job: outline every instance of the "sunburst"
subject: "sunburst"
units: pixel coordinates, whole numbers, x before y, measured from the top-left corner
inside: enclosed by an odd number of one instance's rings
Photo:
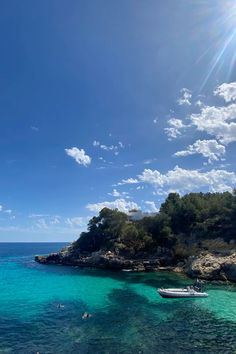
[[[229,1],[222,1],[222,7],[221,12],[222,16],[216,21],[216,26],[221,33],[220,38],[199,57],[197,63],[211,51],[213,50],[213,47],[217,49],[211,61],[208,69],[206,74],[200,87],[200,92],[204,88],[208,81],[215,71],[219,71],[223,66],[227,66],[226,79],[227,81],[231,75],[236,62],[236,2],[228,0]]]

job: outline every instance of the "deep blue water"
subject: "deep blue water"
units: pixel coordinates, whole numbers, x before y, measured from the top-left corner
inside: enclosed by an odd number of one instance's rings
[[[181,286],[189,283],[189,279],[183,276],[167,273],[136,273],[114,272],[58,266],[44,266],[34,262],[34,254],[45,254],[59,250],[64,244],[29,243],[15,244],[0,244],[0,353],[39,354],[53,353],[158,353],[232,353],[236,353],[236,287],[230,284],[224,286],[208,285],[209,298],[205,299],[187,299],[173,300],[163,299],[158,296],[156,289],[162,286]],[[85,320],[81,316],[85,311],[91,313],[92,317]],[[58,303],[63,304],[63,308],[57,308]]]

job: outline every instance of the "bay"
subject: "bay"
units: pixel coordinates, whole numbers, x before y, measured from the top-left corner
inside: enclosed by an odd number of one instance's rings
[[[164,272],[156,273],[137,273],[115,272],[92,269],[82,269],[70,267],[41,265],[34,261],[34,254],[46,254],[60,249],[66,244],[56,243],[7,243],[0,243],[0,353],[41,353],[161,353],[236,353],[236,286],[232,284],[218,285],[207,285],[208,299],[162,299],[157,293],[157,287],[177,287],[189,284],[191,280],[182,275]],[[86,319],[81,318],[85,311],[93,316]],[[58,304],[64,305],[58,309]]]

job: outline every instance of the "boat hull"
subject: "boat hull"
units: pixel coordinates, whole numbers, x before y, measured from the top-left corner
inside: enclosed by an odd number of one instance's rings
[[[178,290],[176,291],[165,289],[158,289],[158,293],[159,293],[161,297],[166,298],[203,298],[208,297],[208,294],[204,292],[190,291],[183,289]]]

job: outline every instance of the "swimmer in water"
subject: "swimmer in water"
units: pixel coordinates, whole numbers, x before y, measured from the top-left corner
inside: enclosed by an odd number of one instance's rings
[[[58,303],[57,308],[64,308],[65,306],[61,304],[59,304]]]
[[[82,315],[82,319],[87,319],[91,317],[92,317],[92,315],[86,312]]]

